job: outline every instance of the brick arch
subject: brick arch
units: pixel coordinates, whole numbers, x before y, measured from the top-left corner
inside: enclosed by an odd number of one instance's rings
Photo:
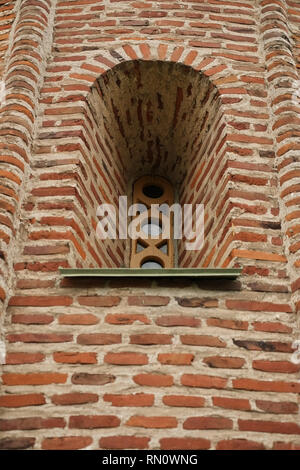
[[[130,196],[132,191],[132,183],[139,177],[147,174],[168,177],[178,195],[178,201],[182,206],[187,203],[205,203],[207,207],[206,216],[207,237],[211,238],[204,249],[206,256],[213,248],[212,234],[213,216],[217,221],[215,197],[226,178],[222,173],[224,169],[221,161],[224,157],[225,133],[226,126],[219,93],[210,80],[201,73],[183,64],[154,60],[140,61],[135,59],[118,65],[101,76],[93,87],[88,100],[95,131],[95,136],[100,148],[97,153],[106,170],[106,180],[103,175],[99,182],[103,189],[102,196],[107,202],[116,201],[118,197],[125,194]],[[203,262],[197,253],[186,253],[183,243],[179,242],[178,262],[180,266],[189,267]],[[127,266],[129,261],[123,260]]]
[[[88,86],[82,89],[82,94],[88,96],[90,86],[103,74],[121,63],[137,60],[148,61],[161,61],[182,64],[192,68],[194,70],[202,73],[209,78],[220,92],[222,94],[221,88],[223,87],[221,83],[216,81],[230,73],[228,66],[222,58],[214,57],[206,57],[195,48],[184,46],[175,46],[162,43],[156,44],[144,43],[135,45],[131,44],[125,44],[122,46],[114,49],[102,50],[100,54],[96,53],[94,57],[90,58],[88,62],[83,60],[71,66],[67,76],[74,83],[84,83]],[[231,83],[240,81],[237,75]]]
[[[115,171],[109,174],[99,164],[96,155],[106,154],[106,170],[109,165],[110,150],[95,130],[99,128],[99,117],[95,111],[96,105],[91,98],[100,81],[104,82],[114,73],[133,64],[169,64],[170,68],[180,67],[199,77],[210,86],[219,110],[215,135],[208,131],[208,143],[205,149],[211,152],[211,158],[202,159],[203,167],[197,158],[190,166],[186,178],[191,184],[190,192],[182,183],[181,201],[210,204],[206,219],[206,244],[201,252],[187,253],[179,249],[179,264],[184,267],[201,266],[228,266],[233,264],[237,258],[265,259],[284,264],[285,258],[279,253],[273,253],[272,247],[265,248],[262,254],[258,249],[261,242],[267,242],[267,236],[256,232],[263,232],[264,226],[256,223],[253,234],[248,235],[236,233],[236,224],[244,226],[245,221],[239,219],[239,215],[245,213],[263,215],[272,207],[272,198],[258,191],[253,194],[253,185],[271,185],[271,170],[265,165],[245,162],[245,158],[254,154],[249,146],[266,148],[274,143],[269,137],[247,136],[243,127],[233,120],[247,114],[237,109],[241,102],[247,107],[247,94],[240,78],[218,59],[204,58],[195,50],[176,46],[139,44],[134,46],[126,45],[114,50],[97,52],[93,59],[70,67],[59,89],[64,91],[54,100],[47,99],[47,87],[42,90],[41,100],[43,111],[39,126],[39,134],[34,144],[33,169],[30,192],[25,208],[27,218],[31,217],[33,221],[29,228],[28,241],[22,253],[25,260],[17,264],[17,270],[27,270],[35,249],[32,245],[39,244],[41,253],[51,253],[53,243],[60,244],[53,263],[46,269],[56,270],[58,266],[106,266],[111,267],[124,265],[125,241],[113,242],[107,246],[95,238],[96,206],[102,202],[117,201],[119,193],[112,193],[112,181],[121,187],[124,195],[127,188],[124,180],[120,184],[120,174]],[[249,171],[267,171],[267,178],[249,177]],[[56,72],[56,65],[50,64],[47,73]],[[207,192],[207,185],[213,173],[211,189]],[[245,226],[253,227],[251,219]],[[39,270],[40,256],[37,266],[32,268]],[[110,185],[110,193],[104,193]],[[42,248],[46,243],[50,244],[48,248]],[[227,126],[229,117],[233,121]],[[263,113],[260,119],[266,119]]]
[[[82,69],[90,68],[94,75],[80,75],[73,70],[69,72],[69,78],[80,80],[83,93],[89,105],[81,112],[85,117],[81,123],[80,129],[69,131],[72,142],[56,145],[58,152],[82,150],[83,159],[74,165],[73,177],[77,178],[77,185],[70,187],[54,187],[52,181],[57,182],[62,175],[59,163],[54,161],[51,169],[40,175],[37,182],[49,180],[44,188],[33,187],[32,194],[36,201],[36,207],[49,212],[46,216],[40,217],[39,224],[47,230],[33,231],[28,235],[33,243],[49,236],[49,225],[56,225],[60,231],[68,226],[66,237],[73,243],[75,262],[78,266],[121,266],[129,262],[124,258],[125,241],[107,243],[98,241],[95,236],[96,220],[96,205],[102,202],[117,202],[118,196],[128,193],[127,181],[141,174],[142,168],[136,173],[127,175],[127,180],[122,179],[122,174],[126,169],[127,163],[121,168],[117,166],[107,173],[112,160],[120,160],[120,154],[110,155],[113,147],[107,141],[112,138],[104,124],[99,135],[96,130],[101,119],[94,110],[98,106],[93,100],[93,91],[89,93],[83,84],[85,79],[92,82],[92,76],[97,77],[90,89],[97,93],[100,80],[103,84],[108,80],[111,73],[126,67],[145,67],[145,63],[158,64],[162,67],[167,64],[170,70],[192,75],[205,83],[202,100],[206,107],[202,117],[203,126],[208,128],[214,119],[219,121],[214,133],[210,134],[207,139],[199,143],[199,135],[194,135],[192,144],[200,150],[203,145],[210,149],[216,161],[212,164],[212,160],[208,158],[203,169],[198,168],[199,162],[196,155],[192,156],[189,168],[182,171],[179,192],[181,202],[197,203],[210,201],[214,208],[207,220],[208,231],[213,239],[211,228],[213,213],[217,208],[220,212],[219,217],[223,216],[221,207],[217,207],[218,194],[204,194],[210,172],[214,171],[223,185],[224,165],[220,166],[220,155],[217,159],[212,148],[219,146],[218,154],[224,153],[224,132],[225,124],[222,120],[222,102],[220,92],[212,80],[213,75],[220,78],[227,68],[217,60],[208,58],[197,61],[197,50],[185,50],[180,47],[171,48],[163,45],[153,48],[145,44],[134,47],[126,45],[117,50],[109,51],[110,59],[103,55],[95,57],[88,65],[82,63]],[[179,251],[179,264],[183,266],[197,266],[204,262],[209,252],[210,258],[206,260],[205,265],[209,264],[210,260],[216,250],[206,245],[203,253],[185,253],[182,247]],[[63,207],[54,202],[43,202],[51,192],[60,196],[74,198],[72,218],[60,217],[56,213]],[[174,115],[169,117],[174,126],[183,97],[174,87]],[[174,178],[178,170],[178,157],[173,157],[172,169],[167,166],[156,170],[162,174],[171,172]],[[214,102],[220,111],[207,119],[209,105]],[[47,117],[60,111],[49,105],[44,113]],[[64,134],[68,139],[68,127],[62,130],[57,129],[57,138]],[[43,130],[39,137],[45,141],[51,136]],[[185,180],[191,180],[191,190],[186,190]],[[105,68],[94,65],[101,60]],[[157,162],[146,170],[152,172]],[[203,179],[202,174],[207,169],[208,174]],[[97,153],[104,158],[97,161]],[[76,145],[74,138],[82,142]],[[189,111],[187,103],[185,116]],[[109,114],[115,114],[112,107]],[[118,191],[114,191],[114,187],[119,186]],[[57,232],[56,237],[64,236]],[[215,171],[218,164],[220,172]],[[89,176],[84,174],[88,168]],[[50,193],[46,190],[50,185]],[[77,109],[73,109],[75,116]],[[92,181],[96,173],[97,178]]]

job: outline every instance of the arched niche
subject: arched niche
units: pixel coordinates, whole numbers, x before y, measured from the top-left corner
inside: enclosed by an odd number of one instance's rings
[[[87,169],[87,188],[92,188],[92,199],[117,205],[119,196],[127,195],[130,201],[133,182],[143,175],[164,176],[173,184],[177,201],[181,204],[205,204],[205,241],[201,251],[186,251],[184,240],[178,242],[177,263],[179,267],[208,266],[212,259],[216,259],[218,238],[222,234],[219,225],[223,215],[223,208],[220,203],[226,182],[226,173],[224,163],[225,126],[220,98],[216,87],[208,77],[186,65],[171,62],[134,60],[124,62],[107,71],[95,81],[87,98],[88,108],[86,124],[89,129],[89,165]],[[130,242],[122,240],[95,240],[95,246],[102,245],[104,251],[114,253],[114,266],[128,266]],[[96,214],[96,206],[88,203],[88,212]]]

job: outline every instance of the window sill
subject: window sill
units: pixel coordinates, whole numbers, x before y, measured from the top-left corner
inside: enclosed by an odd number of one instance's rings
[[[231,279],[235,279],[240,276],[242,269],[230,268],[232,269],[222,268],[213,269],[211,268],[187,268],[157,269],[113,268],[92,268],[88,269],[78,268],[60,268],[59,270],[61,275],[68,278],[81,277],[115,278],[215,278],[220,279],[224,278]]]

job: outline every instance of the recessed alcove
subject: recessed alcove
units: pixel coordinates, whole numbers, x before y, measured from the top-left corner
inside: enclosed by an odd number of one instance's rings
[[[127,196],[129,205],[131,202],[133,183],[142,176],[147,175],[166,177],[173,186],[177,202],[183,207],[184,204],[205,204],[205,238],[201,251],[186,251],[184,238],[178,241],[177,266],[182,268],[207,267],[218,258],[218,245],[224,237],[223,230],[228,222],[228,217],[220,203],[227,182],[226,178],[225,127],[221,102],[217,89],[207,76],[185,65],[159,61],[140,61],[136,60],[119,64],[102,75],[95,81],[87,98],[88,109],[85,124],[88,130],[86,143],[88,149],[85,182],[85,187],[91,197],[85,199],[88,216],[94,220],[94,229],[97,222],[96,213],[98,204],[107,203],[113,204],[117,210],[120,196]],[[105,255],[98,267],[129,267],[130,242],[126,240],[98,240],[95,229],[91,234],[91,243],[100,260],[102,251]],[[218,267],[223,259],[222,255],[214,265]]]

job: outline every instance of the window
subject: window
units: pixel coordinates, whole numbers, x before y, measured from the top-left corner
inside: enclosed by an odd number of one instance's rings
[[[173,224],[167,206],[170,207],[174,202],[174,194],[172,185],[164,178],[157,176],[144,176],[136,181],[133,186],[133,193],[134,213],[132,213],[131,228],[134,227],[136,235],[131,238],[131,252],[130,267],[147,269],[174,268],[174,262]]]

